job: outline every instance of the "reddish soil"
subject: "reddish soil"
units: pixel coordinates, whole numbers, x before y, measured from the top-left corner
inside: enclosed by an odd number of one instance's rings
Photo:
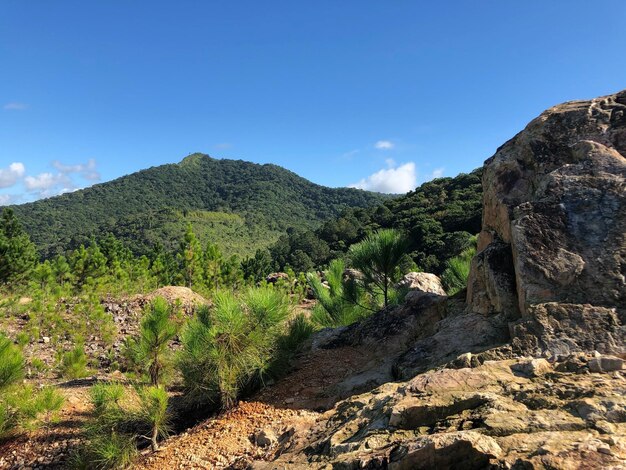
[[[320,349],[304,354],[296,360],[292,371],[280,380],[268,386],[252,397],[250,402],[242,402],[234,409],[200,423],[183,433],[172,437],[163,443],[161,449],[156,454],[146,449],[132,468],[158,469],[195,468],[246,468],[249,462],[270,459],[277,453],[285,450],[281,447],[294,430],[305,431],[320,417],[319,411],[327,410],[343,397],[338,391],[338,385],[347,378],[371,367],[373,353],[369,347],[346,347],[332,349]],[[67,399],[58,422],[46,429],[30,432],[0,446],[0,469],[38,468],[65,468],[69,454],[80,441],[80,428],[90,412],[89,397],[90,380],[83,380],[58,385]],[[277,439],[269,446],[257,445],[256,437],[261,431],[266,431]],[[302,310],[308,310],[311,305],[305,305]]]
[[[158,452],[145,454],[133,467],[137,469],[166,470],[181,469],[246,468],[254,461],[271,459],[283,442],[297,430],[307,429],[316,421],[318,414],[311,411],[279,409],[269,405],[257,402],[241,402],[237,407],[214,418],[201,423],[188,431],[166,441]],[[272,443],[264,446],[261,440],[257,445],[257,438],[262,431],[267,436],[272,436]]]
[[[0,444],[0,469],[44,469],[67,468],[67,460],[70,453],[80,441],[82,424],[89,415],[89,389],[91,385],[91,381],[83,380],[59,386],[59,391],[65,396],[66,400],[63,408],[60,412],[57,420],[45,428],[23,434],[12,440]]]

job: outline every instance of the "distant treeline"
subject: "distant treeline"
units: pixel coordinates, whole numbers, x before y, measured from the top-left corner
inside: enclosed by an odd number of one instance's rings
[[[307,272],[317,267],[326,265],[333,259],[344,257],[350,246],[364,239],[366,235],[382,228],[394,228],[406,233],[409,238],[409,254],[420,269],[438,274],[444,270],[446,261],[460,254],[472,244],[472,236],[478,233],[481,227],[482,186],[481,181],[482,170],[478,169],[468,174],[460,174],[453,178],[440,178],[426,183],[406,195],[387,201],[377,207],[346,209],[340,217],[332,219],[316,229],[291,229],[270,248],[268,257],[273,261],[275,269],[283,269],[289,265],[296,272]]]

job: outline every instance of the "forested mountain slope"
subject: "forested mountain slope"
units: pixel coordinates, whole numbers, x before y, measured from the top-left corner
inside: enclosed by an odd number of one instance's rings
[[[281,167],[269,164],[262,165],[236,160],[218,160],[202,154],[192,154],[179,163],[154,167],[79,191],[14,207],[15,212],[43,256],[49,256],[64,251],[108,232],[115,234],[140,254],[148,252],[156,242],[166,246],[181,237],[187,223],[192,223],[196,232],[217,243],[228,254],[246,255],[271,244],[289,227],[314,227],[352,207],[367,207],[376,205],[385,199],[384,195],[349,188],[328,188],[313,183]]]
[[[439,273],[444,269],[446,260],[457,255],[471,244],[472,236],[478,233],[481,227],[482,169],[478,169],[468,174],[460,174],[455,177],[439,178],[425,183],[405,195],[386,201],[375,207],[347,209],[342,215],[326,222],[320,228],[293,231],[281,237],[270,250],[272,258],[280,268],[288,265],[297,271],[306,271],[343,255],[351,245],[360,241],[369,233],[381,228],[395,228],[406,232],[410,240],[410,256],[420,268],[429,272]]]

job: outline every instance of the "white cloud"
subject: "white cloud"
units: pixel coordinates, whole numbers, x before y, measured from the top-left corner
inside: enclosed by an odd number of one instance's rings
[[[395,144],[392,142],[388,140],[378,140],[374,145],[376,149],[383,150],[390,150],[394,148]]]
[[[0,188],[4,188],[12,186],[21,178],[24,176],[25,171],[25,167],[23,163],[19,162],[15,162],[10,164],[8,168],[0,168]]]
[[[27,176],[24,180],[24,184],[27,190],[32,191],[47,191],[59,185],[65,185],[70,181],[63,173],[55,174],[46,172],[47,173],[42,173],[36,176]]]
[[[346,152],[341,155],[341,158],[348,159],[350,159],[359,153],[361,151],[358,149],[353,149],[353,150]]]
[[[65,175],[75,173],[88,180],[93,181],[100,181],[100,175],[96,168],[97,164],[95,159],[89,159],[87,163],[83,164],[69,165],[62,164],[60,161],[56,160],[52,162],[52,166],[58,170],[61,174]]]
[[[0,205],[11,204],[27,200],[46,198],[74,191],[83,186],[79,180],[75,181],[77,175],[84,180],[93,181],[99,181],[101,177],[97,169],[96,159],[91,159],[84,163],[67,165],[55,160],[50,164],[58,171],[45,172],[34,175],[27,175],[24,163],[14,162],[6,168],[0,168],[0,189],[14,186],[21,181],[26,192],[18,195],[12,194],[0,194]]]
[[[64,194],[73,192],[77,190],[77,188],[73,187],[50,188],[39,192],[38,195],[39,198],[47,198]]]
[[[28,105],[24,103],[16,102],[8,102],[10,103],[6,103],[3,107],[3,109],[8,110],[20,111],[28,108]]]
[[[439,178],[443,177],[444,173],[444,168],[438,168],[432,171],[431,176],[434,180],[434,178]]]
[[[14,195],[10,194],[0,194],[0,206],[10,205],[17,202],[19,200],[19,196]]]
[[[227,142],[225,142],[217,144],[213,147],[217,150],[227,150],[232,148],[232,144]]]
[[[389,168],[381,170],[355,183],[348,186],[350,187],[373,191],[387,193],[405,193],[415,189],[417,179],[415,163],[409,162],[396,167],[394,161],[389,159],[387,161]]]

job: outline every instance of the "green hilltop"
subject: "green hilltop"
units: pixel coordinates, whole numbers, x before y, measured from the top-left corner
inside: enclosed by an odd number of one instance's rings
[[[184,158],[180,163],[157,166],[79,191],[13,207],[15,213],[43,256],[49,257],[88,242],[92,238],[98,239],[107,233],[112,233],[139,254],[149,253],[157,243],[170,249],[180,241],[187,224],[191,224],[201,241],[216,243],[225,254],[252,255],[257,249],[271,246],[289,228],[314,228],[350,208],[363,208],[375,206],[390,197],[384,195],[351,188],[330,188],[315,184],[277,165],[252,163],[239,160],[217,159],[197,153]]]

